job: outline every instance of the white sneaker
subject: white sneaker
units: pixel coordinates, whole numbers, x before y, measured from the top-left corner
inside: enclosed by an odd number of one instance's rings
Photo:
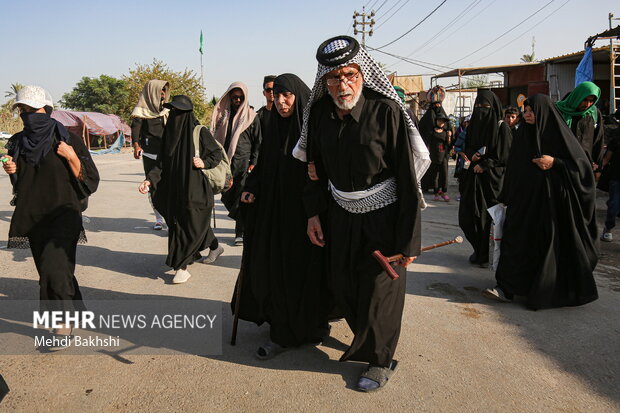
[[[220,245],[214,250],[210,250],[207,256],[201,259],[200,262],[204,264],[211,264],[215,262],[220,255],[224,252],[224,248]]]
[[[177,270],[174,277],[172,281],[173,284],[179,284],[187,282],[191,276],[191,274],[186,270],[181,269]]]
[[[234,245],[237,246],[243,245],[243,237],[236,237],[234,240]]]
[[[603,232],[600,238],[603,241],[608,242],[612,242],[613,240],[613,236],[611,232]]]

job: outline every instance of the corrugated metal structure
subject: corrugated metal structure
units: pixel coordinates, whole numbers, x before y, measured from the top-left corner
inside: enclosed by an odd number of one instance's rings
[[[521,95],[528,96],[538,93],[549,94],[553,100],[558,100],[575,88],[575,71],[585,52],[581,51],[545,59],[537,62],[469,68],[460,68],[436,75],[431,78],[431,86],[440,78],[455,77],[459,78],[458,88],[461,89],[462,79],[465,76],[488,74],[500,74],[504,79],[503,87],[491,89],[498,95],[503,105],[517,106],[517,96]],[[601,101],[609,101],[611,80],[610,65],[610,47],[597,47],[592,50],[594,74],[594,81],[601,89]],[[614,60],[617,55],[613,55]]]

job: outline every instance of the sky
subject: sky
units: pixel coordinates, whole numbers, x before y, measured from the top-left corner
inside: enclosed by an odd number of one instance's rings
[[[200,1],[118,0],[96,1],[34,0],[26,1],[0,0],[0,39],[0,102],[6,101],[5,96],[12,83],[37,84],[49,90],[55,101],[71,90],[83,76],[98,77],[103,74],[120,77],[138,64],[149,64],[155,59],[163,61],[173,70],[182,71],[187,68],[200,74],[199,34],[203,30],[205,49],[203,59],[206,96],[220,96],[233,81],[243,81],[249,86],[249,101],[256,109],[263,105],[262,79],[265,74],[295,73],[312,88],[316,72],[315,50],[324,40],[339,34],[352,34],[353,12],[375,11],[374,36],[366,38],[366,45],[399,56],[408,56],[428,67],[411,64],[371,49],[373,57],[400,75],[433,74],[454,68],[518,63],[521,56],[531,52],[534,37],[536,58],[546,58],[582,50],[584,41],[590,36],[609,28],[608,12],[620,17],[620,0],[449,0],[279,1]],[[448,78],[443,84],[455,83]],[[425,88],[431,86],[425,77]]]

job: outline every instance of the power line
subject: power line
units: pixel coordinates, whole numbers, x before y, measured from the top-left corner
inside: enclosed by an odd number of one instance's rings
[[[556,0],[551,0],[536,11],[514,26],[493,40],[489,42],[472,52],[462,58],[450,63],[452,65],[463,60],[476,53],[498,40],[506,35],[537,14]]]
[[[526,30],[524,30],[522,34],[503,45],[499,48],[488,54],[472,62],[473,63],[477,62],[490,56],[496,53],[520,38],[527,34],[530,34],[531,30],[538,26],[545,21],[571,1],[572,0],[566,0],[565,2],[541,20]]]
[[[377,4],[379,0],[375,0],[371,6],[369,8],[371,11],[373,7]]]
[[[402,0],[398,0],[392,7],[390,7],[387,11],[377,18],[377,22],[378,21],[381,19],[397,6]]]
[[[410,0],[407,0],[406,2],[401,5],[398,9],[377,27],[377,29],[379,28],[386,23],[404,7]]]
[[[451,26],[457,19],[461,18],[478,5],[482,0],[473,0],[468,6],[453,19],[443,27],[439,31],[433,35],[424,43],[412,52],[410,53],[413,54],[419,50],[423,48],[439,35],[447,28]]]
[[[376,13],[386,4],[388,0],[384,0],[383,2],[375,12]]]
[[[443,0],[438,6],[419,22],[406,32],[405,33],[394,40],[376,49],[381,49],[386,47],[394,43],[402,38],[408,34],[420,25],[425,21],[439,9],[442,5],[446,3],[447,0]]]
[[[402,60],[408,63],[423,67],[432,70],[436,72],[440,72],[446,69],[454,69],[450,67],[432,63],[426,62],[397,55],[367,46],[367,50],[368,49]],[[442,68],[444,69],[438,69],[438,67]],[[437,67],[430,67],[435,66]]]
[[[427,47],[438,43],[439,42],[449,38],[485,11],[492,5],[497,1],[493,0],[481,10],[464,22],[452,30],[445,33],[440,34],[436,39],[432,39],[428,44],[428,45],[421,49],[417,49],[415,51],[408,55],[409,56],[420,50],[422,50]]]
[[[434,43],[441,41],[442,38],[448,38],[456,32],[466,25],[472,20],[478,16],[492,5],[497,0],[492,0],[489,4],[475,14],[466,21],[463,22],[458,26],[452,30],[447,31],[440,34],[434,38],[430,38],[424,45],[418,48],[412,52],[406,55],[406,57],[410,57],[416,53],[417,51],[422,50]],[[464,11],[460,17],[463,17],[475,9],[475,7],[479,5],[482,0],[478,0],[475,5],[468,10]],[[400,63],[397,61],[387,66],[391,67]]]

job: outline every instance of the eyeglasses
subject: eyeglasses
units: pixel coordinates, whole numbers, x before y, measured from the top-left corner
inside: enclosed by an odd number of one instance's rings
[[[264,88],[264,91],[267,93],[271,93],[273,92],[273,88]]]
[[[346,84],[350,84],[354,83],[357,79],[360,73],[358,70],[357,72],[344,74],[340,76],[331,77],[326,80],[327,85],[330,86],[338,86],[341,82],[345,82]]]

